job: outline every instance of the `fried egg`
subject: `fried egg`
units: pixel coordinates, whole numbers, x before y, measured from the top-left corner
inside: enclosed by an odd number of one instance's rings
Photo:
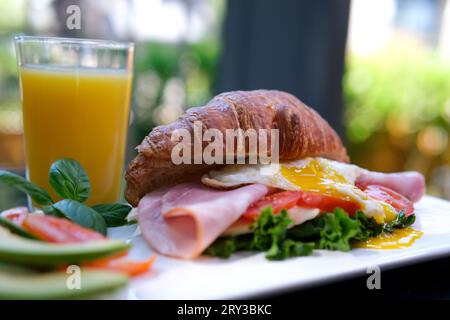
[[[358,204],[363,212],[369,217],[373,217],[380,223],[393,220],[397,214],[396,210],[390,205],[384,202],[378,200],[372,199],[354,184],[358,176],[367,171],[355,165],[338,162],[318,157],[311,158],[275,164],[263,165],[233,165],[227,166],[220,170],[214,170],[210,172],[202,177],[202,183],[214,188],[231,188],[243,185],[257,183],[285,190],[312,192],[352,201]]]

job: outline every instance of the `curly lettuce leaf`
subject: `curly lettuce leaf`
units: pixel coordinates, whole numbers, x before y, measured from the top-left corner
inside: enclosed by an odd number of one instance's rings
[[[286,237],[287,232],[291,221],[286,210],[282,210],[279,214],[273,214],[273,207],[267,207],[261,211],[261,213],[257,220],[251,226],[253,233],[238,236],[224,237],[217,239],[204,253],[208,255],[226,258],[230,257],[234,252],[241,251],[257,251],[266,252],[266,258],[270,260],[283,260],[289,257],[311,255],[314,247],[314,244],[295,241]]]
[[[326,213],[315,219],[306,222],[289,229],[291,221],[286,210],[282,210],[279,214],[275,214],[270,206],[261,211],[260,215],[251,226],[253,233],[243,235],[219,238],[206,250],[204,254],[225,258],[230,257],[234,252],[243,251],[253,251],[266,252],[266,258],[270,260],[283,260],[290,257],[311,255],[315,249],[337,250],[345,252],[351,250],[351,241],[365,241],[382,233],[391,233],[397,228],[406,228],[415,222],[415,215],[406,216],[402,211],[393,222],[378,224],[374,218],[366,216],[363,212],[359,211],[352,217],[339,207],[333,213]]]

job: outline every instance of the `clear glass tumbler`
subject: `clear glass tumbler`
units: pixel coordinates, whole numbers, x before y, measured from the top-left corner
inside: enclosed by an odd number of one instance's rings
[[[91,181],[91,195],[87,203],[91,205],[118,201],[121,189],[129,114],[134,44],[130,43],[122,43],[100,40],[21,36],[17,36],[15,40],[19,67],[21,98],[23,114],[27,175],[31,181],[51,191],[48,181],[48,173],[51,163],[58,159],[65,158],[75,159],[86,169]],[[54,200],[58,200],[57,194],[50,192]]]

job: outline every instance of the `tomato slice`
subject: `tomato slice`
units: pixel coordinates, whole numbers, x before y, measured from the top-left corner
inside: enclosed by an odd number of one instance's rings
[[[368,196],[376,200],[382,201],[387,203],[391,205],[397,212],[403,211],[406,216],[411,215],[414,211],[414,207],[412,202],[408,199],[399,193],[393,190],[383,186],[379,185],[365,185],[360,187]]]
[[[86,242],[105,239],[103,235],[90,229],[85,228],[73,222],[66,219],[49,216],[38,215],[30,214],[25,217],[22,224],[23,228],[40,239],[48,242],[59,243],[75,243]],[[148,271],[156,258],[156,255],[146,260],[140,261],[128,260],[126,251],[113,256],[83,263],[83,266],[94,268],[116,271],[128,274],[130,276],[135,276]]]
[[[296,191],[281,191],[283,192],[274,193],[266,196],[257,201],[251,205],[243,215],[244,218],[250,219],[254,219],[259,216],[261,210],[271,205],[275,214],[279,212],[283,209],[289,209],[295,206],[300,198],[300,193]]]
[[[321,194],[309,192],[300,192],[301,196],[297,203],[297,205],[301,207],[312,208],[317,208],[324,212],[333,212],[337,207],[341,208],[345,211],[352,217],[356,211],[360,210],[360,205],[354,201]]]
[[[146,272],[150,269],[156,258],[155,254],[147,260],[137,261],[121,258],[114,257],[110,258],[99,259],[94,261],[83,264],[83,266],[94,268],[105,269],[125,273],[131,276],[136,276]]]
[[[26,230],[38,238],[47,242],[60,243],[68,243],[85,242],[106,239],[103,235],[95,231],[83,227],[66,219],[49,216],[30,214],[24,220],[22,226]]]
[[[352,215],[360,208],[359,204],[349,200],[339,198],[316,193],[311,192],[293,191],[284,191],[272,194],[271,194],[262,198],[251,205],[244,214],[243,217],[249,219],[254,219],[259,216],[261,209],[272,205],[275,214],[279,212],[283,209],[289,209],[295,206],[310,208],[316,208],[326,212],[331,212],[338,207],[339,207],[346,211],[348,214]]]

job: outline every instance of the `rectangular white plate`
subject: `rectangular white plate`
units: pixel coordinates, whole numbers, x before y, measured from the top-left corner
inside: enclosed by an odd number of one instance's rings
[[[300,257],[278,262],[269,261],[264,258],[264,254],[237,254],[227,260],[216,258],[202,257],[193,261],[181,260],[158,256],[152,270],[148,274],[132,279],[126,288],[106,298],[131,299],[218,299],[241,298],[270,294],[291,289],[299,289],[354,276],[366,274],[369,267],[378,266],[383,270],[432,259],[450,254],[450,202],[427,196],[415,205],[417,218],[413,227],[424,232],[423,236],[407,249],[383,250],[355,249],[348,253],[319,250],[311,257]],[[136,226],[128,226],[114,229],[110,233],[111,237],[128,239],[133,243],[132,258],[147,258],[153,253],[140,235],[134,236]]]

